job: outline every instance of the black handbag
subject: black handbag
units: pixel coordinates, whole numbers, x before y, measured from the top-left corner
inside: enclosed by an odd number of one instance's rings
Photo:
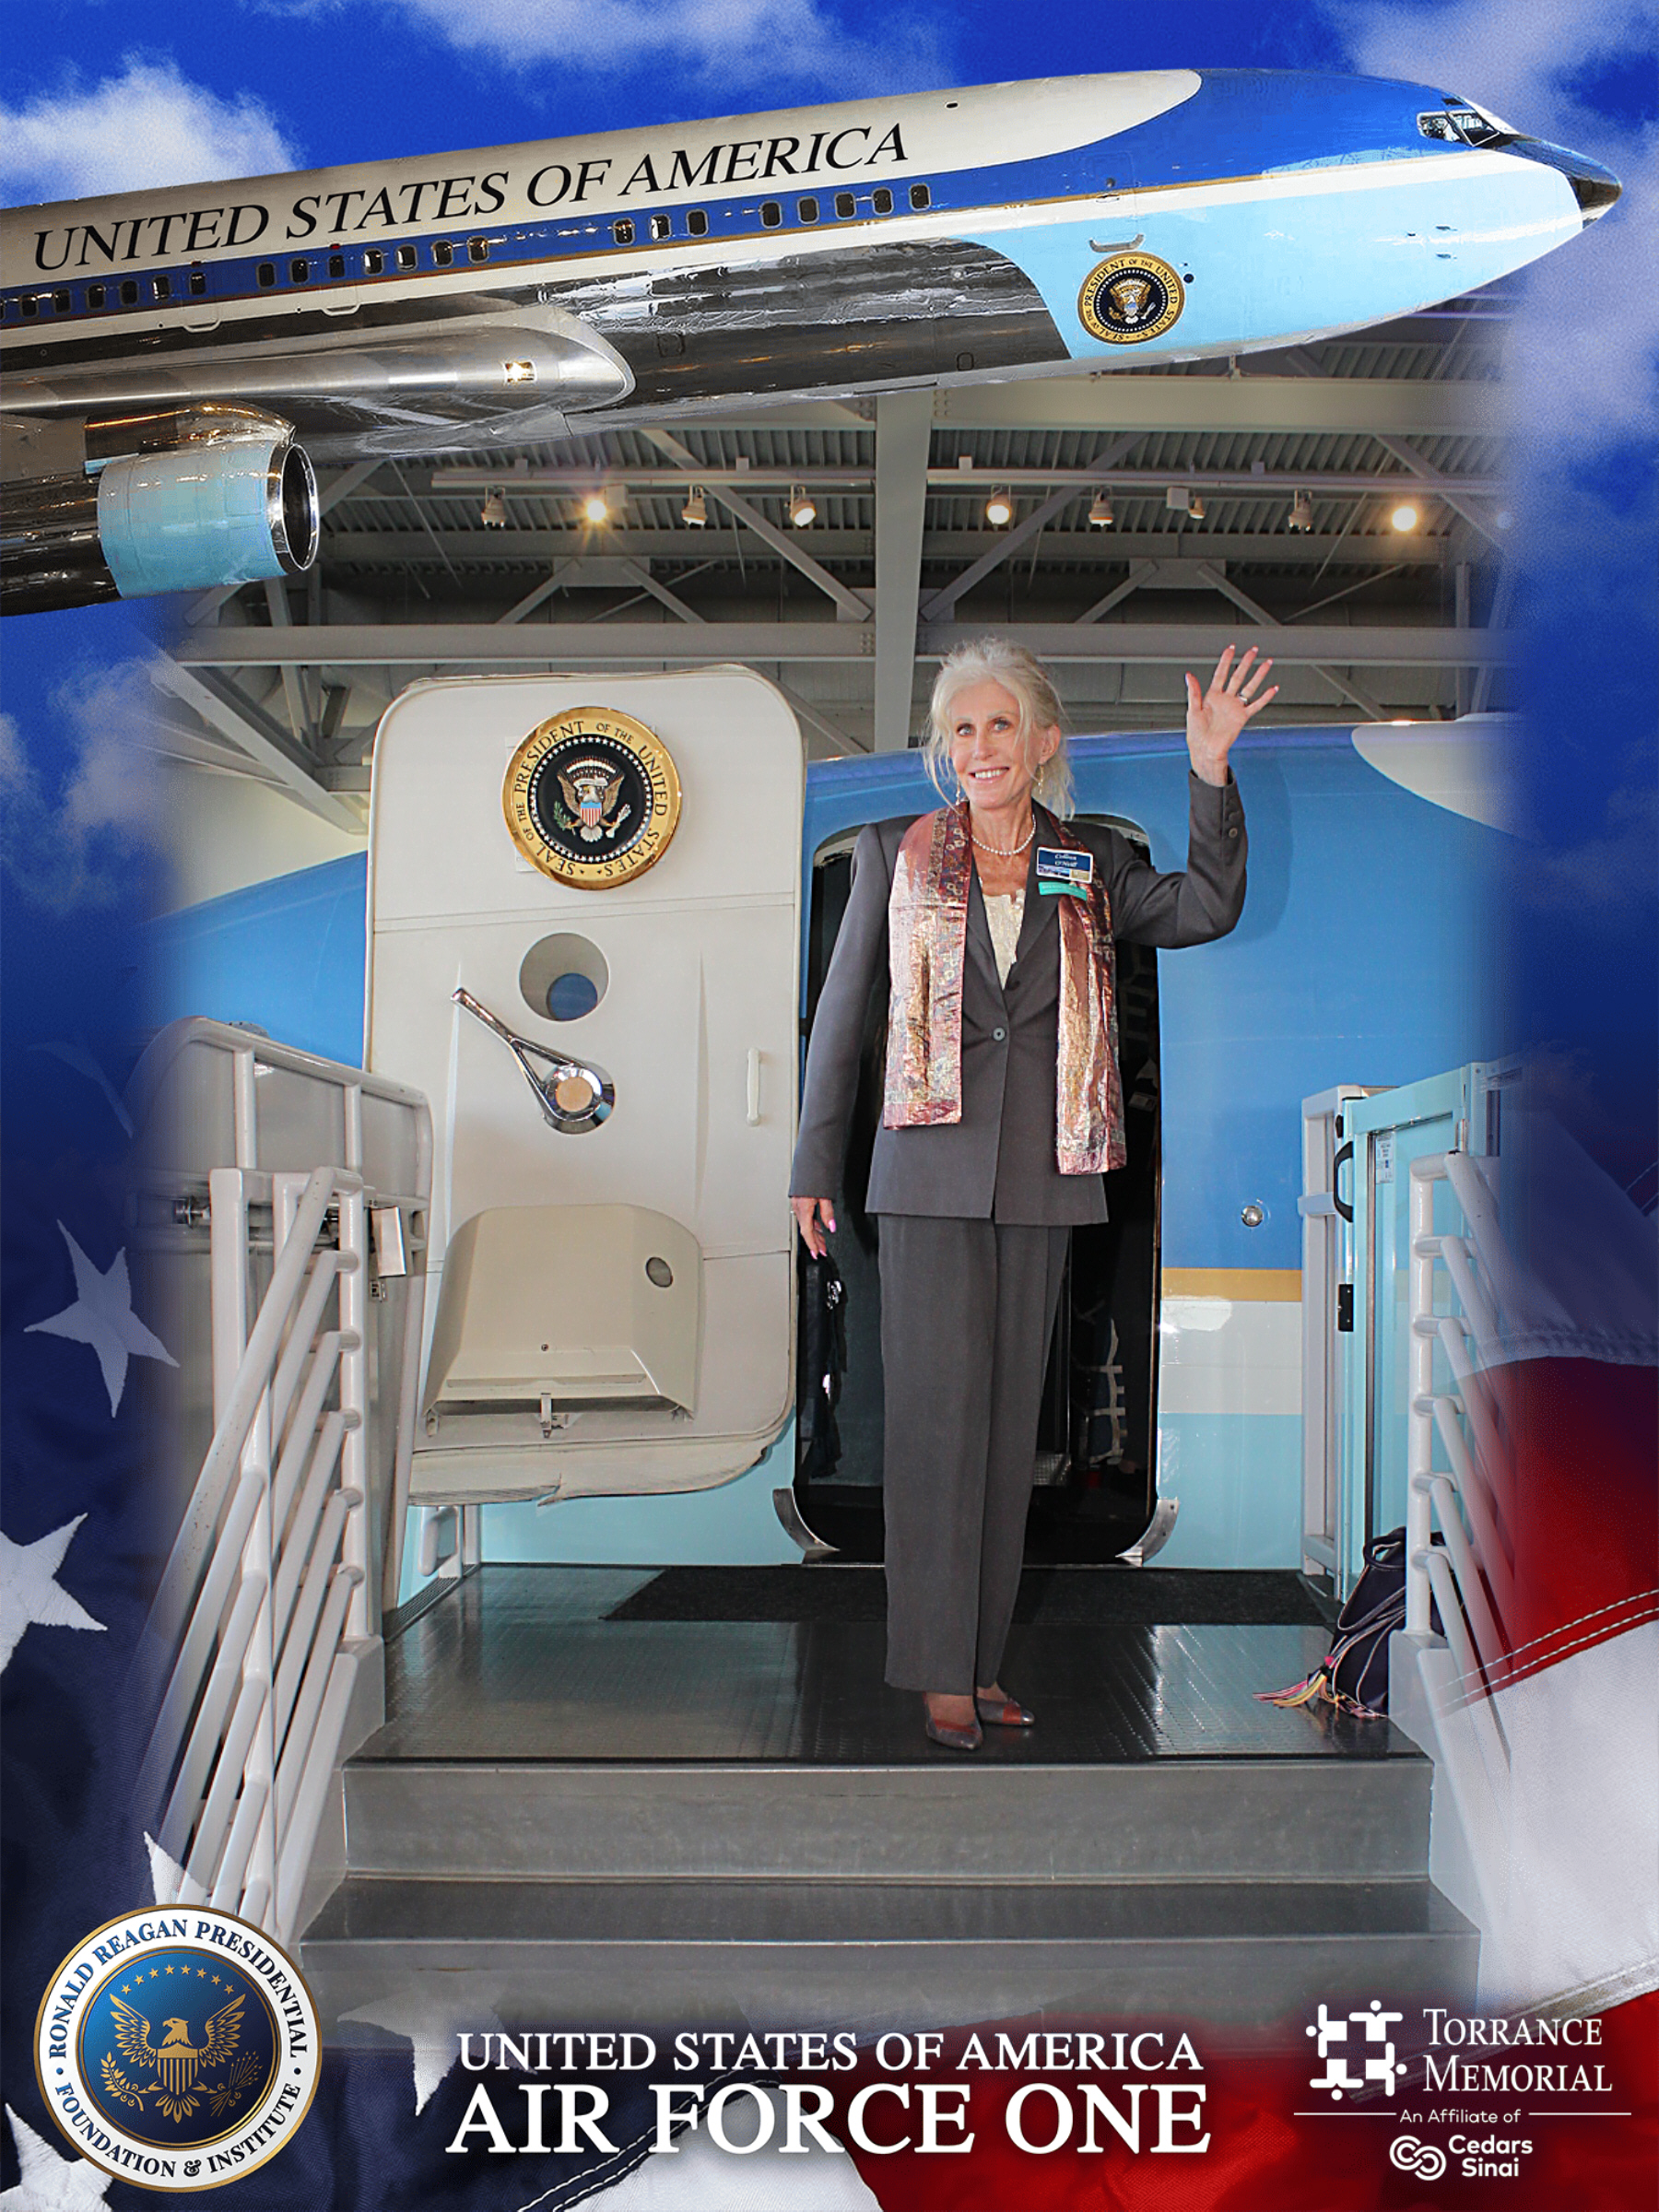
[[[844,1284],[833,1258],[827,1253],[820,1257],[804,1253],[801,1262],[797,1352],[797,1473],[809,1481],[829,1479],[838,1465],[841,1449],[835,1412],[846,1363]]]
[[[1305,1681],[1279,1693],[1256,1693],[1265,1700],[1288,1708],[1323,1700],[1360,1718],[1385,1717],[1388,1708],[1389,1641],[1392,1633],[1405,1628],[1406,1606],[1406,1529],[1402,1526],[1372,1540],[1365,1547],[1365,1567],[1338,1616],[1331,1647],[1320,1665]],[[1441,1632],[1438,1608],[1431,1604],[1431,1624],[1434,1633]]]

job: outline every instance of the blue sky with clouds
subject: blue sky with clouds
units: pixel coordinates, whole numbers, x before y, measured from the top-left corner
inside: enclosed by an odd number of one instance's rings
[[[0,65],[0,193],[10,202],[156,182],[466,147],[886,88],[1164,65],[1332,66],[1430,80],[1479,100],[1516,125],[1596,155],[1626,179],[1626,199],[1611,217],[1528,274],[1510,364],[1517,470],[1517,544],[1529,578],[1519,606],[1529,653],[1530,769],[1547,841],[1519,871],[1515,925],[1531,1031],[1554,1041],[1574,1123],[1621,1160],[1653,1149],[1656,771],[1653,697],[1655,512],[1651,428],[1659,337],[1653,33],[1648,0],[1273,0],[1246,10],[1206,1],[1165,9],[853,0],[174,0],[162,11],[126,0],[39,0],[17,17]],[[101,665],[133,653],[143,614],[94,611],[6,625],[5,679],[13,772],[33,776],[30,804],[63,813],[88,782],[84,697]],[[116,835],[141,837],[143,821],[122,815]]]

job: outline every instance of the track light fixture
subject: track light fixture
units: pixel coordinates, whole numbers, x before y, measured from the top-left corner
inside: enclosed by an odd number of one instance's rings
[[[986,522],[994,528],[1006,527],[1012,521],[1014,507],[1011,494],[1006,488],[997,488],[986,501],[984,512]]]
[[[700,487],[694,485],[689,491],[681,511],[681,520],[687,525],[699,528],[706,527],[708,518],[706,498]]]
[[[1300,533],[1311,533],[1314,524],[1311,501],[1305,491],[1299,490],[1294,496],[1288,520],[1289,531]]]
[[[1200,494],[1193,494],[1190,498],[1187,511],[1192,520],[1200,521],[1204,519],[1206,511],[1205,499]]]
[[[1391,526],[1397,533],[1408,533],[1418,528],[1420,519],[1420,513],[1417,505],[1409,500],[1404,500],[1394,508],[1390,516]]]
[[[807,527],[816,520],[816,505],[804,486],[797,483],[791,488],[788,503],[788,515],[791,525],[800,530]]]
[[[507,527],[508,516],[504,493],[500,486],[491,486],[485,493],[480,514],[481,523],[485,528],[501,529]]]
[[[1105,528],[1112,526],[1114,520],[1112,506],[1107,494],[1102,490],[1095,494],[1088,512],[1088,522],[1091,528]]]

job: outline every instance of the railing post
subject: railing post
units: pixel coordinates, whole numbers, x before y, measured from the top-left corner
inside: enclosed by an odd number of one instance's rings
[[[1409,1367],[1406,1511],[1406,1634],[1428,1636],[1431,1619],[1430,1578],[1417,1559],[1429,1551],[1431,1531],[1431,1504],[1426,1478],[1432,1469],[1432,1410],[1434,1336],[1418,1324],[1432,1313],[1434,1257],[1432,1245],[1434,1179],[1444,1171],[1441,1159],[1430,1157],[1411,1162],[1409,1209]]]
[[[338,1206],[339,1244],[342,1261],[337,1280],[342,1347],[338,1373],[339,1402],[347,1419],[340,1465],[341,1487],[357,1494],[343,1533],[341,1559],[358,1572],[343,1630],[347,1638],[367,1638],[374,1632],[379,1573],[371,1588],[370,1531],[369,1274],[368,1206],[360,1182],[356,1189],[341,1190]],[[348,1105],[360,1095],[354,1090],[347,1094]]]

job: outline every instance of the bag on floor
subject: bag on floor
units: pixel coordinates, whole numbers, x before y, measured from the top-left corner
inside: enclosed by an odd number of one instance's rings
[[[1338,1616],[1330,1651],[1305,1682],[1277,1693],[1257,1693],[1266,1701],[1291,1708],[1323,1700],[1359,1718],[1384,1717],[1388,1709],[1389,1639],[1394,1631],[1405,1628],[1406,1603],[1406,1531],[1403,1526],[1372,1540],[1365,1548],[1365,1568]],[[1439,1614],[1431,1600],[1431,1628],[1441,1633]]]

